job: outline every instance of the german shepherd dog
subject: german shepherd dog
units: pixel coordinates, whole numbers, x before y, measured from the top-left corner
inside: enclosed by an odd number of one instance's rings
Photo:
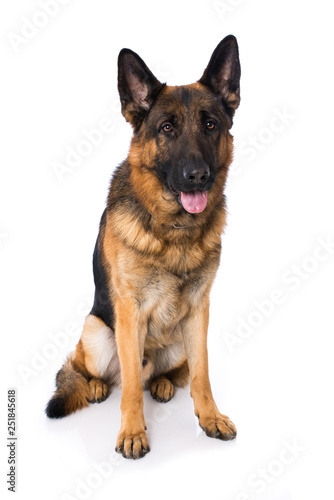
[[[208,372],[207,335],[209,315],[209,294],[220,261],[221,237],[226,218],[224,190],[229,166],[232,160],[233,138],[230,132],[234,113],[239,104],[240,65],[236,38],[231,35],[223,39],[216,48],[200,80],[193,84],[181,86],[169,86],[160,82],[137,54],[124,48],[118,57],[118,85],[123,115],[134,129],[128,158],[116,169],[111,182],[106,209],[102,216],[93,258],[95,297],[92,309],[85,321],[83,332],[75,350],[67,359],[55,378],[57,389],[47,406],[46,413],[49,418],[61,418],[92,403],[105,401],[112,385],[122,385],[121,410],[121,425],[115,449],[126,458],[141,458],[149,451],[143,408],[143,390],[148,389],[157,402],[167,402],[174,396],[174,386],[183,387],[190,381],[190,390],[199,424],[208,436],[228,441],[236,436],[235,426],[229,418],[219,412],[212,395]]]

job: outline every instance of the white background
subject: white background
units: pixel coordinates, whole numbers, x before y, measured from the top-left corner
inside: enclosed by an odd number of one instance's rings
[[[52,18],[43,16],[38,0],[1,3],[1,177],[0,190],[1,356],[1,491],[11,499],[13,494],[6,491],[7,456],[6,389],[18,389],[17,499],[119,498],[160,499],[183,498],[223,500],[309,500],[333,497],[333,302],[334,248],[319,251],[319,240],[334,242],[333,149],[333,27],[329,1],[222,0],[220,9],[214,1],[147,1],[69,0]],[[68,352],[75,346],[93,294],[92,253],[112,171],[127,155],[131,131],[119,112],[116,82],[117,55],[124,46],[135,50],[162,81],[182,85],[199,79],[217,43],[230,32],[238,38],[242,70],[241,102],[232,131],[236,142],[235,162],[226,189],[230,219],[223,240],[222,263],[213,289],[209,336],[210,372],[216,403],[238,426],[237,440],[227,443],[207,438],[198,426],[188,388],[176,392],[174,401],[162,406],[145,393],[145,408],[151,452],[142,460],[128,462],[113,451],[120,423],[120,391],[115,389],[108,400],[60,421],[48,421],[43,410],[54,389],[54,377]],[[80,163],[58,179],[53,162],[64,163],[68,150],[86,138],[82,130],[96,129],[105,118],[114,126]],[[28,19],[43,24],[14,49],[13,35],[21,36]],[[99,475],[93,465],[109,461],[108,478]],[[57,347],[51,336],[61,332],[62,346]],[[258,311],[259,303],[266,304],[266,316]],[[280,304],[268,304],[273,297],[280,297]],[[92,486],[85,491],[79,480]],[[284,449],[295,447],[294,455]]]

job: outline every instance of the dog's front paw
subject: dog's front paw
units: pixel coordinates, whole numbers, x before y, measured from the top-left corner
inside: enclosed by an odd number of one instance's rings
[[[232,421],[226,416],[218,413],[211,415],[199,415],[199,426],[203,429],[207,436],[223,440],[230,440],[235,438],[237,434],[236,428]]]
[[[128,458],[137,459],[142,457],[146,455],[150,450],[145,430],[143,429],[136,432],[129,433],[121,430],[118,436],[115,451],[122,454],[124,458]]]

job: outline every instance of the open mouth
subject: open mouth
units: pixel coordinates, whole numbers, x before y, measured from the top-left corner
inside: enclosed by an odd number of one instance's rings
[[[171,192],[176,196],[178,196],[178,200],[179,202],[187,212],[194,214],[203,212],[207,205],[207,197],[208,193],[205,191],[196,190],[185,192],[177,192],[174,188],[170,187]]]

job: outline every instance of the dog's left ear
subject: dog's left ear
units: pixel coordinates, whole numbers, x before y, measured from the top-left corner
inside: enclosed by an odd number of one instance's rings
[[[136,53],[129,49],[122,49],[118,58],[118,87],[122,108],[122,113],[126,120],[131,123],[136,130],[148,112],[159,92],[164,86],[152,73],[141,58]]]
[[[237,40],[233,35],[229,35],[222,40],[216,48],[212,55],[208,65],[203,74],[199,82],[207,86],[221,97],[232,120],[235,111],[238,107],[240,102],[240,78],[241,72]]]

